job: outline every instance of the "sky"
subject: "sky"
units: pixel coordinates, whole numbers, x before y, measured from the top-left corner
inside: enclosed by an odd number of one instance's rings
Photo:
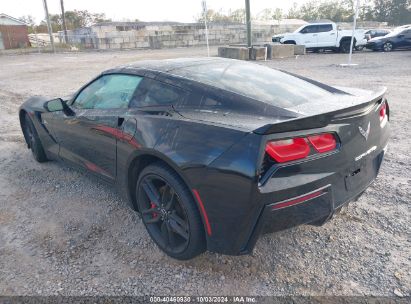
[[[166,21],[193,22],[196,16],[201,13],[201,0],[95,0],[64,0],[65,10],[87,10],[93,13],[105,13],[108,18],[117,21],[121,21],[127,19],[133,20],[138,19],[142,21]],[[0,0],[0,13],[4,13],[17,18],[26,15],[32,15],[37,23],[44,19],[43,0]],[[308,0],[251,0],[251,15],[256,15],[265,8],[280,8],[286,11],[295,3],[300,4]],[[225,12],[244,7],[245,0],[207,0],[207,5],[208,9],[220,10],[221,9]],[[61,13],[60,6],[60,0],[47,0],[48,8],[50,14],[56,14]]]

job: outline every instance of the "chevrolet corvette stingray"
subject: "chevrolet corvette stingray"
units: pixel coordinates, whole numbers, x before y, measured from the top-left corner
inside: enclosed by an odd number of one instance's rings
[[[379,171],[389,138],[389,107],[384,88],[373,91],[330,86],[311,79],[248,62],[217,58],[196,58],[137,62],[105,71],[67,98],[32,97],[20,107],[19,116],[26,144],[37,161],[59,160],[96,176],[115,186],[140,216],[151,237],[161,250],[175,259],[190,259],[207,250],[224,254],[237,255],[251,253],[260,234],[282,230],[302,224],[322,225],[346,204],[357,199],[376,177]]]

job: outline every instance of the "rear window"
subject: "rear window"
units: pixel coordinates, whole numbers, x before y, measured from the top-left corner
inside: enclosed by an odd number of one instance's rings
[[[275,106],[285,108],[293,107],[305,103],[332,95],[331,92],[304,80],[295,77],[287,74],[267,67],[252,63],[225,60],[204,64],[196,64],[172,71],[173,74],[185,77],[251,98]],[[205,101],[208,103],[213,103],[213,101]]]

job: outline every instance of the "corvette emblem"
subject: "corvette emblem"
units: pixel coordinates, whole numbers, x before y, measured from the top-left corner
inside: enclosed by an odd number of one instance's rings
[[[360,134],[364,137],[366,141],[367,141],[370,131],[370,122],[369,122],[366,130],[365,130],[360,126],[358,127],[359,129]]]

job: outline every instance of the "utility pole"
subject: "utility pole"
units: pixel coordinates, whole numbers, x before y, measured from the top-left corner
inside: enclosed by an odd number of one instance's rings
[[[50,41],[52,48],[53,53],[55,53],[54,39],[53,36],[52,29],[49,16],[47,4],[46,0],[43,0],[44,8],[47,22],[48,30],[50,38]]]
[[[66,44],[68,43],[67,30],[65,19],[64,1],[65,0],[60,0],[62,16],[62,24],[64,35],[64,40]]]
[[[354,44],[354,37],[356,29],[356,24],[358,16],[359,10],[359,0],[357,0],[356,3],[354,18],[353,23],[353,28],[351,40],[350,47],[350,51],[349,56],[348,65],[351,65],[352,59],[352,55]]]
[[[203,19],[204,17],[205,31],[206,37],[207,51],[208,57],[210,57],[209,40],[208,34],[207,19],[207,14],[208,10],[207,7],[206,0],[203,0],[202,3]]]
[[[247,36],[247,47],[250,48],[251,48],[252,44],[251,33],[251,21],[250,4],[250,0],[245,0],[246,18]]]

